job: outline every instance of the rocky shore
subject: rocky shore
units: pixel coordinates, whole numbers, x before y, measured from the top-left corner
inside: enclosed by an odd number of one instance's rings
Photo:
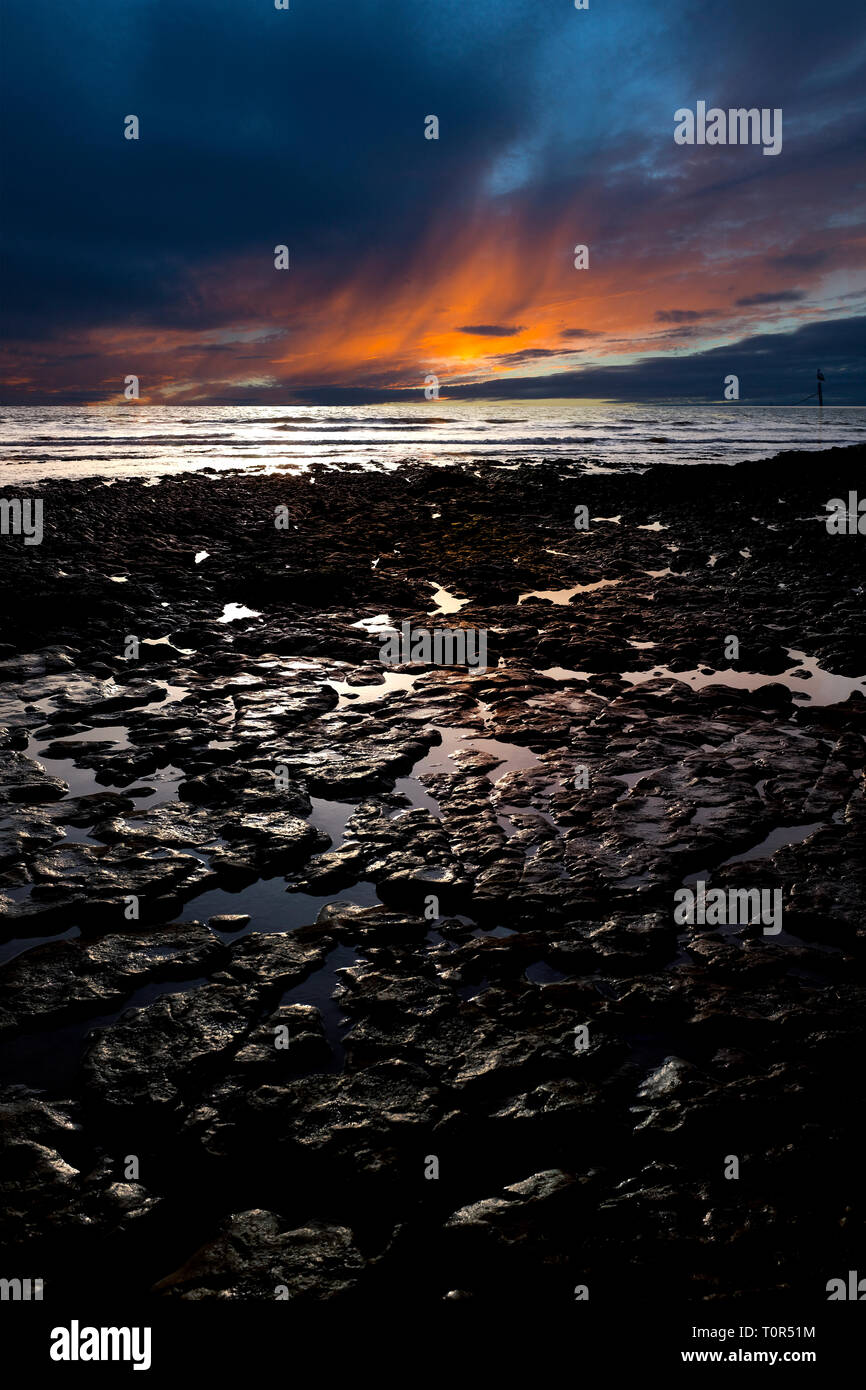
[[[185,474],[160,481],[45,483],[43,544],[2,537],[0,673],[0,1117],[3,1275],[40,1275],[53,1301],[111,1284],[132,1301],[278,1298],[363,1305],[411,1293],[416,1302],[524,1296],[572,1305],[578,1286],[608,1305],[650,1287],[681,1304],[732,1298],[823,1299],[827,1280],[863,1263],[858,1113],[864,1100],[866,837],[865,537],[828,535],[823,507],[864,477],[864,448],[718,467],[587,473],[562,463],[478,470],[413,466],[394,473],[315,469],[300,476]],[[382,664],[382,632],[407,620],[416,627],[468,626],[487,632],[487,669]],[[783,925],[678,926],[673,893],[701,878],[715,887],[782,890]],[[575,507],[589,508],[589,529],[575,529]]]

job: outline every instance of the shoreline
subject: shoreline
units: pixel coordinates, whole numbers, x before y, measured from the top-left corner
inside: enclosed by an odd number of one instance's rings
[[[19,469],[21,476],[0,482],[0,491],[62,483],[84,484],[92,482],[114,487],[117,482],[141,481],[153,487],[166,478],[188,475],[210,478],[307,476],[315,470],[349,476],[371,472],[392,475],[408,470],[474,470],[480,468],[505,471],[550,464],[592,475],[598,472],[632,475],[655,468],[690,468],[736,467],[745,462],[757,467],[779,458],[827,454],[865,447],[858,438],[828,445],[800,441],[795,446],[769,439],[762,442],[766,450],[750,457],[759,446],[756,440],[730,441],[730,457],[694,458],[679,455],[684,441],[676,432],[691,422],[679,420],[669,424],[663,421],[656,427],[672,433],[605,441],[591,436],[566,440],[569,453],[557,452],[563,441],[556,437],[524,439],[528,453],[514,453],[516,440],[500,439],[502,451],[499,455],[493,443],[485,454],[448,453],[447,445],[469,445],[469,441],[444,441],[434,435],[422,442],[443,455],[438,462],[420,461],[411,455],[411,444],[372,440],[361,443],[347,436],[345,444],[367,458],[345,457],[331,463],[316,455],[321,441],[309,441],[309,458],[283,454],[238,466],[231,462],[218,466],[208,462],[170,466],[148,457],[149,437],[133,435],[143,449],[142,457],[131,465],[124,456],[125,436],[104,438],[101,472],[73,476],[55,472],[30,479],[40,465],[19,462],[0,464],[3,474]],[[646,446],[665,446],[665,455],[643,456]],[[50,467],[79,469],[79,462],[72,458]],[[257,444],[275,447],[277,442],[263,434]],[[179,454],[185,449],[182,435],[175,440]],[[404,457],[391,457],[395,446],[405,450]],[[378,443],[382,453],[379,459],[370,458]],[[544,456],[543,445],[553,445],[555,452]]]
[[[409,1279],[435,1301],[459,1289],[486,1303],[518,1285],[559,1300],[571,1281],[604,1290],[662,1282],[675,1302],[789,1291],[818,1299],[829,1276],[857,1266],[854,1143],[864,982],[866,674],[863,537],[831,536],[818,518],[827,500],[856,488],[866,449],[859,445],[743,463],[568,474],[557,461],[476,475],[455,465],[277,475],[180,473],[144,480],[46,481],[43,544],[3,536],[2,600],[3,941],[24,947],[0,969],[0,1109],[9,1143],[41,1145],[40,1167],[19,1171],[3,1242],[65,1292],[97,1287],[104,1241],[133,1299],[261,1298],[286,1281],[310,1302],[395,1297]],[[383,665],[374,618],[421,627],[477,627],[487,636],[487,670]],[[708,879],[716,889],[780,894],[782,931],[735,921],[693,931],[674,921],[674,892]],[[722,1158],[740,1154],[750,1201],[729,1198]],[[141,1158],[140,1177],[124,1178],[124,1154]],[[589,530],[575,529],[575,507],[588,507]]]

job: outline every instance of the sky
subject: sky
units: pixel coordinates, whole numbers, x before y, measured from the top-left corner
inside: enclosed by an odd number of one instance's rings
[[[432,374],[443,398],[722,399],[726,376],[736,374],[742,401],[788,404],[811,393],[820,366],[828,402],[866,405],[866,7],[858,0],[821,7],[805,0],[591,0],[584,11],[568,0],[295,0],[283,11],[269,0],[5,0],[2,36],[2,234],[0,398],[6,405],[122,402],[126,377],[138,376],[142,401],[184,405],[357,403],[420,398]],[[674,142],[675,111],[716,106],[782,110],[782,150],[767,156],[760,145],[681,145]],[[277,246],[288,246],[289,269],[275,269]],[[139,139],[124,138],[129,115],[139,117]],[[574,268],[578,245],[588,247],[588,268]],[[439,119],[439,139],[424,138],[431,114]]]

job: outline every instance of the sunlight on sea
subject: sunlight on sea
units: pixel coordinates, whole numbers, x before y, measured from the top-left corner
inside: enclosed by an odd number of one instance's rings
[[[298,471],[315,462],[336,468],[394,468],[402,464],[479,464],[510,466],[550,459],[574,460],[584,467],[644,468],[660,462],[692,464],[760,459],[788,449],[818,449],[861,442],[866,438],[866,411],[851,407],[750,407],[744,404],[655,406],[553,401],[513,402],[453,402],[443,399],[382,406],[249,406],[158,406],[132,402],[108,406],[21,406],[0,408],[0,486],[49,478],[149,476],[192,470]]]

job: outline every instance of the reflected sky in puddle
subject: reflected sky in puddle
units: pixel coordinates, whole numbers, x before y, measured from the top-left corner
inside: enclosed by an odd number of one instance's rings
[[[799,702],[822,706],[845,702],[855,691],[866,695],[866,677],[846,677],[823,670],[817,659],[793,649],[787,649],[788,655],[796,664],[779,674],[766,674],[740,671],[732,669],[716,670],[705,668],[676,671],[665,665],[658,665],[644,671],[624,671],[618,674],[623,681],[634,686],[664,679],[688,685],[695,691],[716,685],[752,692],[771,684],[781,684],[788,688]],[[575,681],[590,681],[601,678],[599,673],[583,670],[574,670],[555,666],[541,670],[537,673],[558,682]],[[646,646],[651,644],[631,643],[636,646]]]
[[[732,669],[706,671],[702,668],[676,672],[665,666],[657,666],[648,671],[621,672],[622,680],[635,685],[662,678],[688,684],[696,691],[712,685],[723,685],[752,692],[770,684],[783,684],[800,699],[820,706],[844,702],[855,690],[866,695],[866,677],[853,678],[836,675],[822,669],[817,659],[808,657],[802,652],[787,648],[788,654],[796,664],[784,672],[772,675],[740,671]]]
[[[435,607],[427,612],[430,616],[438,614],[445,615],[458,612],[470,603],[471,599],[467,598],[461,599],[434,581],[428,581],[435,591],[432,596]]]
[[[225,624],[248,618],[257,618],[262,616],[261,612],[249,608],[242,604],[234,603],[229,603],[224,606],[222,614],[217,620],[220,623]]]
[[[802,843],[817,831],[823,828],[824,822],[819,821],[795,826],[779,826],[756,845],[723,861],[722,866],[770,858],[781,848]]]
[[[425,756],[416,763],[410,776],[399,778],[395,784],[395,792],[404,795],[411,803],[412,808],[423,807],[439,818],[441,814],[440,806],[420,780],[423,776],[439,774],[459,775],[460,770],[451,754],[470,753],[474,750],[489,753],[502,760],[485,774],[493,784],[509,773],[541,766],[540,760],[530,749],[477,733],[471,727],[461,726],[450,728],[440,725],[432,725],[441,735],[441,743],[433,745]],[[406,813],[401,810],[395,813],[395,817]]]
[[[250,924],[235,932],[214,932],[221,940],[232,941],[251,932],[288,932],[303,926],[314,924],[320,910],[331,902],[344,901],[363,907],[381,905],[373,883],[361,882],[351,887],[319,895],[288,892],[285,877],[260,879],[235,891],[220,887],[209,890],[188,901],[177,921],[207,921],[212,917],[227,914],[245,914],[251,918]]]
[[[344,1013],[340,1002],[332,996],[340,983],[338,971],[353,966],[358,958],[358,948],[338,944],[328,955],[322,968],[308,976],[306,980],[286,991],[280,1001],[280,1005],[297,1004],[312,1005],[319,1010],[326,1038],[332,1050],[332,1070],[341,1070],[345,1061],[344,1037],[350,1026],[350,1021]],[[318,1065],[316,1071],[329,1070]]]
[[[416,674],[394,671],[383,672],[384,679],[376,684],[359,685],[329,679],[321,682],[332,687],[340,696],[338,708],[353,706],[359,707],[380,701],[393,692],[411,690],[422,674],[419,670]]]
[[[527,591],[519,595],[518,604],[523,604],[526,600],[534,598],[541,599],[546,599],[559,606],[568,604],[576,594],[596,591],[605,587],[615,586],[621,583],[620,579],[610,579],[605,578],[584,585],[578,584],[566,588],[556,589]]]

